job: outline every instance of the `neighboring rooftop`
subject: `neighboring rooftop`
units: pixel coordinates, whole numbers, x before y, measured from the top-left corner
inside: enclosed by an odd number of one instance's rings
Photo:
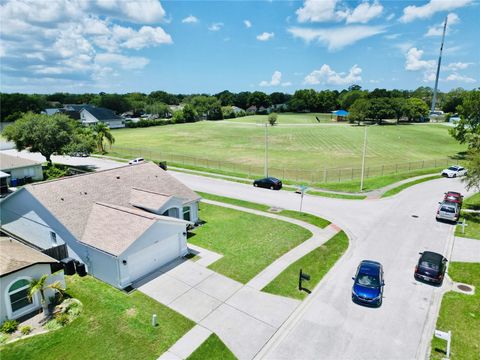
[[[15,156],[7,155],[1,152],[0,153],[0,170],[4,171],[36,165],[41,164],[41,162],[36,161]]]
[[[93,219],[91,215],[93,212],[98,213],[100,203],[109,205],[102,205],[106,212],[105,206],[126,208],[151,217],[155,215],[142,210],[139,210],[132,205],[132,199],[135,203],[147,201],[144,196],[151,192],[153,204],[148,205],[161,206],[167,199],[173,196],[180,199],[184,204],[201,199],[198,195],[182,183],[153,163],[146,162],[136,165],[129,165],[113,169],[63,178],[45,182],[27,185],[23,188],[28,191],[44,205],[77,239],[81,240],[91,232],[86,232],[87,227]],[[110,222],[103,224],[110,229],[119,230]],[[119,227],[135,226],[135,222],[129,222]],[[134,229],[122,229],[122,231],[137,231]]]
[[[56,263],[56,260],[9,237],[4,236],[0,236],[0,276],[4,276],[16,271],[38,263]]]

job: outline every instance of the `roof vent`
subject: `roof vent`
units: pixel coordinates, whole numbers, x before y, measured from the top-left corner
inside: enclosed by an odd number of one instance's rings
[[[120,176],[116,176],[116,179],[120,179]]]
[[[62,196],[61,201],[64,201],[64,198]]]
[[[87,192],[84,192],[84,195],[87,195]]]

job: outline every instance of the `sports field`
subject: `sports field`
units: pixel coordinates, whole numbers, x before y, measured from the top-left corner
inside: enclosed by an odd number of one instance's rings
[[[277,124],[310,124],[327,123],[336,122],[336,118],[329,113],[300,113],[302,114],[294,113],[278,113]],[[227,121],[239,122],[244,123],[250,123],[263,124],[268,121],[268,115],[248,115],[250,116],[241,117],[233,119],[227,119]]]
[[[160,152],[164,159],[169,160],[165,154],[177,154],[219,162],[226,161],[244,165],[262,167],[264,163],[265,127],[260,125],[217,121],[204,121],[196,123],[171,125],[145,128],[112,130],[116,140],[112,150],[113,154],[150,157],[157,159]],[[269,150],[269,166],[273,168],[283,168],[312,171],[327,168],[337,168],[360,167],[364,136],[364,127],[345,125],[312,124],[312,125],[268,126]],[[368,128],[368,142],[365,166],[369,167],[437,159],[445,159],[465,150],[465,146],[459,144],[449,135],[447,126],[432,124],[424,125],[398,125],[372,126]],[[126,152],[124,148],[144,149],[144,152]],[[443,166],[443,162],[439,162],[436,166]]]

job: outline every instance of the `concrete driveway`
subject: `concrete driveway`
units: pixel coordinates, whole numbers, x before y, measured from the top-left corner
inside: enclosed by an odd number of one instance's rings
[[[261,358],[276,359],[403,359],[425,358],[435,325],[442,289],[418,283],[413,278],[413,271],[420,251],[427,250],[437,251],[449,257],[453,236],[453,225],[435,222],[435,210],[445,191],[450,190],[467,193],[459,179],[439,179],[415,185],[394,197],[382,200],[355,201],[304,196],[303,210],[324,217],[341,226],[349,235],[351,242],[349,250],[327,275],[308,298],[294,313],[257,356]],[[177,178],[195,190],[257,202],[288,209],[298,210],[299,196],[290,192],[276,192],[221,180],[180,173],[174,173]],[[356,305],[351,302],[352,277],[359,262],[364,259],[378,260],[384,265],[386,286],[382,308],[372,309]]]

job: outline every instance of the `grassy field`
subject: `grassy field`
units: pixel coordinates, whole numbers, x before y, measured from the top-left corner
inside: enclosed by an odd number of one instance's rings
[[[216,334],[211,334],[186,360],[206,360],[204,359],[213,360],[235,360],[236,358],[233,354],[225,345]]]
[[[448,292],[443,297],[439,316],[437,320],[436,329],[443,331],[452,331],[451,359],[456,360],[475,360],[479,358],[480,350],[480,263],[464,263],[454,262],[449,265],[449,275],[455,281],[470,284],[476,286],[475,295],[470,295],[462,294],[455,292]],[[446,341],[433,337],[431,345],[431,360],[439,360],[445,358],[446,345]]]
[[[161,158],[168,161],[173,161],[165,154],[169,153],[185,155],[185,159],[179,159],[187,164],[201,166],[223,168],[235,171],[233,167],[221,163],[226,161],[236,163],[238,172],[247,173],[249,169],[262,173],[264,158],[264,127],[248,124],[204,121],[196,123],[132,129],[121,129],[112,131],[116,140],[111,153],[132,157]],[[281,126],[269,127],[269,165],[271,169],[286,169],[283,173],[278,171],[277,176],[296,180],[289,170],[321,171],[325,168],[360,167],[364,136],[364,127],[345,125],[321,125],[317,126]],[[366,167],[446,158],[465,150],[465,146],[458,144],[448,133],[448,128],[441,125],[401,125],[399,126],[374,126],[369,128]],[[127,151],[121,148],[147,149],[144,151]],[[210,159],[208,163],[198,160],[198,158]],[[440,163],[436,166],[445,166]]]
[[[281,125],[284,124],[318,124],[317,117],[321,123],[326,123],[335,122],[330,113],[278,113],[277,124]],[[263,124],[268,121],[268,115],[253,115],[232,119],[225,119],[228,121],[243,123],[250,123]]]
[[[312,236],[311,232],[299,226],[282,221],[222,207],[202,203],[200,207],[199,218],[207,222],[193,231],[194,235],[189,238],[188,242],[225,255],[220,259],[208,267],[213,270],[245,284],[276,259]]]
[[[460,220],[466,219],[465,233],[462,233],[462,225],[457,225],[455,231],[455,235],[460,237],[464,237],[476,239],[480,239],[480,213],[474,213],[463,211],[462,210]],[[480,193],[478,193],[464,200],[463,209],[480,210]]]
[[[440,175],[435,175],[419,179],[412,181],[406,183],[391,189],[385,192],[382,196],[382,198],[392,196],[397,194],[405,189],[418,184],[421,183],[432,180],[440,178]]]
[[[128,295],[123,292],[89,276],[82,278],[75,276],[67,277],[67,293],[83,302],[83,313],[70,324],[63,328],[43,335],[39,335],[0,347],[0,356],[1,360],[36,359],[48,360],[59,359],[120,359],[131,360],[156,359],[194,326],[193,322],[140,292],[136,291]],[[158,327],[151,327],[151,314],[157,314],[158,322]]]
[[[312,290],[320,281],[341,256],[345,252],[348,247],[348,238],[345,233],[341,231],[323,245],[309,253],[291,265],[286,269],[276,278],[261,291],[263,291],[278,295],[290,297],[298,299],[302,299],[308,296],[306,292],[298,290],[298,282],[299,270],[301,269],[312,278],[304,283],[304,287]]]

